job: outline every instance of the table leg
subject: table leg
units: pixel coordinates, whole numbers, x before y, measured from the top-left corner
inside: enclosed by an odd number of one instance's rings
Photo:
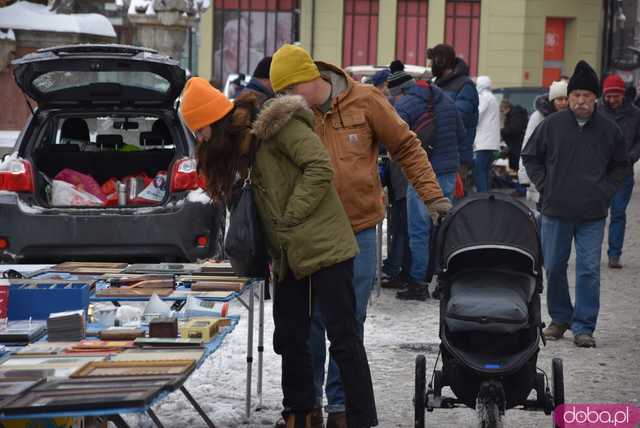
[[[148,414],[152,420],[158,428],[164,428],[163,424],[161,422],[157,416],[151,408],[150,407],[147,411]]]
[[[125,420],[118,414],[114,414],[116,415],[110,415],[108,416],[108,420],[112,422],[116,425],[117,428],[129,428],[129,426]]]
[[[209,428],[216,428],[214,424],[201,407],[193,397],[184,386],[181,386],[180,389],[191,404],[199,414],[205,422]]]
[[[259,289],[259,319],[258,342],[258,378],[257,383],[258,405],[257,410],[261,410],[262,406],[262,401],[263,395],[262,391],[263,387],[263,365],[264,343],[264,298],[266,282],[261,282]]]
[[[253,351],[254,306],[254,290],[252,286],[249,295],[248,322],[248,332],[247,355],[247,363],[246,398],[246,418],[249,419],[251,412],[251,393],[252,373]]]

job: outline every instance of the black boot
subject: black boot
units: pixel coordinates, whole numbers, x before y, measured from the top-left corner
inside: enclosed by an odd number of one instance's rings
[[[391,289],[401,289],[405,288],[408,281],[407,277],[401,274],[394,277],[383,276],[381,280],[381,287]]]
[[[413,300],[424,301],[429,299],[428,284],[425,282],[410,280],[406,289],[398,291],[395,298],[402,300]]]

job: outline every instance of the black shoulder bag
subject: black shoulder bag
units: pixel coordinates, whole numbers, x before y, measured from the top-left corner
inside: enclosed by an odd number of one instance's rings
[[[239,275],[257,278],[266,278],[268,274],[268,258],[262,225],[256,209],[251,181],[251,172],[255,159],[255,141],[251,142],[251,153],[248,177],[245,180],[237,203],[231,207],[229,225],[224,245],[226,255],[230,261],[233,271]]]

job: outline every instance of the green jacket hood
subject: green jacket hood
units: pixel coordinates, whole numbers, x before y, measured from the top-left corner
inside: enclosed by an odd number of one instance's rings
[[[312,128],[314,120],[313,114],[305,100],[302,96],[296,95],[285,95],[268,100],[264,105],[253,126],[253,132],[260,140],[268,140],[277,134],[291,119],[295,115],[299,117],[304,121]]]

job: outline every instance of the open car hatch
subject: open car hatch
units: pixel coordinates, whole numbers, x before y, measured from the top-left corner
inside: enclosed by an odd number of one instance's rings
[[[186,70],[180,66],[179,62],[154,50],[130,46],[110,44],[106,45],[86,44],[41,49],[12,62],[16,81],[19,87],[41,107],[50,106],[93,105],[99,106],[114,105],[144,105],[158,107],[172,107],[176,98],[180,95],[188,76]]]

